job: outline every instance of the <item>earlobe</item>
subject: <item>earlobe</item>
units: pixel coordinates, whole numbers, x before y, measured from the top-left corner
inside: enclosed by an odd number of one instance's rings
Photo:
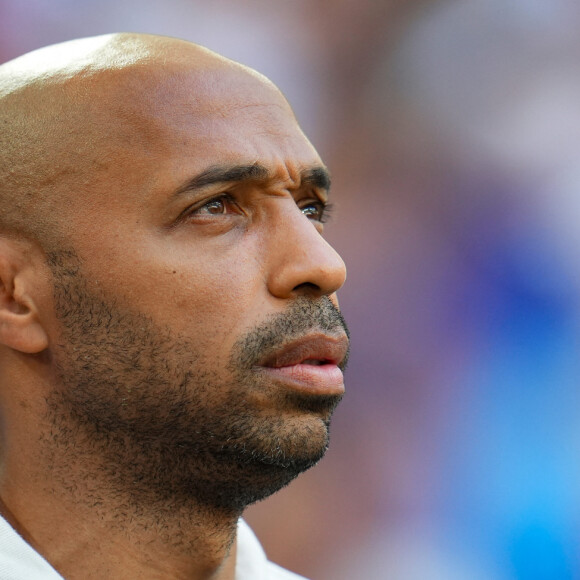
[[[48,344],[48,338],[39,318],[36,305],[31,295],[32,285],[30,265],[26,263],[14,248],[8,248],[8,244],[4,240],[0,245],[0,344],[18,351],[29,354],[38,353],[47,348]]]

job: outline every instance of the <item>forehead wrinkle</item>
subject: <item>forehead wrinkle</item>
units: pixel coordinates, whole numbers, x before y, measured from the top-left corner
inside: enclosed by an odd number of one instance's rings
[[[177,189],[174,196],[179,196],[187,192],[191,192],[212,185],[231,183],[255,182],[285,182],[287,189],[292,190],[310,186],[328,193],[330,186],[330,177],[327,169],[323,166],[315,166],[301,170],[297,176],[281,176],[277,178],[266,166],[259,162],[249,164],[229,165],[218,164],[210,166],[189,180]],[[286,184],[289,179],[293,183],[290,185]]]
[[[289,191],[296,191],[301,189],[312,188],[316,189],[328,194],[330,187],[330,176],[326,167],[321,164],[317,164],[307,167],[301,169],[293,164],[286,164],[285,167],[286,176],[283,170],[280,171],[279,182],[284,184],[284,187]]]
[[[313,188],[322,192],[327,196],[330,188],[330,176],[326,167],[320,164],[316,164],[308,167],[302,168],[293,163],[287,163],[276,172],[270,176],[270,179],[276,187],[282,187],[289,192],[293,192],[309,188]]]

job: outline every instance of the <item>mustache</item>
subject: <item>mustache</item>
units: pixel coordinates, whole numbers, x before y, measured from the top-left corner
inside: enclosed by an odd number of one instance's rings
[[[336,336],[345,334],[350,342],[350,332],[342,314],[329,297],[325,296],[315,300],[302,297],[293,302],[287,311],[269,316],[264,322],[241,337],[234,345],[231,368],[251,369],[265,356],[283,347],[288,343],[311,333],[320,332],[332,336]],[[343,371],[346,367],[348,360],[348,352],[340,366]]]

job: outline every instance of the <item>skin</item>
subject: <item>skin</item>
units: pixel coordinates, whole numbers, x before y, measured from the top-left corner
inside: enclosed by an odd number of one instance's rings
[[[273,492],[322,457],[328,441],[328,423],[343,387],[319,385],[296,392],[286,381],[254,370],[259,360],[288,341],[312,335],[340,345],[341,359],[345,359],[346,329],[338,313],[335,293],[345,281],[344,263],[322,236],[323,207],[328,197],[321,159],[300,129],[287,102],[267,78],[195,45],[167,38],[124,34],[85,40],[45,49],[0,67],[0,119],[5,151],[0,162],[3,214],[0,220],[0,508],[15,528],[67,578],[181,578],[227,580],[234,579],[236,522],[245,505]],[[224,490],[221,501],[202,494],[213,481]],[[181,456],[171,444],[183,435]],[[250,449],[253,459],[239,458],[241,448]],[[219,451],[232,459],[223,470]]]

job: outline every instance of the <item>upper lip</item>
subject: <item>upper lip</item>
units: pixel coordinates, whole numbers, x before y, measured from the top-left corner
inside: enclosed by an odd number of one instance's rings
[[[349,341],[346,335],[342,334],[334,336],[322,334],[308,335],[288,343],[268,354],[258,365],[262,367],[278,368],[296,365],[308,360],[313,360],[320,361],[326,364],[340,365],[345,359],[348,353]]]

